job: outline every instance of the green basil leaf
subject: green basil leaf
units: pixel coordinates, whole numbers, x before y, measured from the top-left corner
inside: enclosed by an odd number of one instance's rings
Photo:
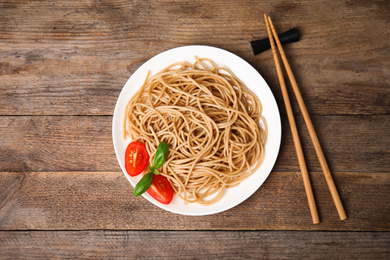
[[[160,174],[158,170],[156,169],[155,168],[153,172],[155,175],[159,175]]]
[[[168,155],[168,153],[169,147],[167,143],[163,141],[164,142],[161,142],[157,148],[156,152],[154,157],[153,164],[154,169],[157,169],[161,167],[164,163]]]
[[[151,172],[155,172],[153,171],[155,170],[153,166],[148,166],[148,170]]]
[[[143,178],[139,181],[134,189],[133,193],[136,198],[148,190],[152,183],[154,174],[151,172],[150,172],[148,173],[142,177]]]

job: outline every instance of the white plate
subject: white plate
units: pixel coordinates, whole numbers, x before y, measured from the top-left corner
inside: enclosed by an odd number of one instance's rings
[[[279,152],[281,137],[281,124],[279,112],[275,99],[270,89],[265,81],[262,77],[251,65],[241,58],[225,50],[213,47],[196,45],[175,48],[164,52],[157,55],[146,62],[129,78],[122,90],[117,101],[114,113],[112,130],[113,132],[113,141],[115,152],[121,168],[129,182],[135,187],[136,183],[140,180],[141,176],[131,177],[125,172],[124,159],[125,150],[130,141],[128,137],[125,141],[122,137],[122,130],[125,107],[128,101],[143,83],[149,70],[152,76],[174,62],[185,61],[192,63],[195,61],[194,56],[201,58],[209,58],[215,62],[217,66],[228,68],[251,90],[258,96],[263,106],[263,113],[268,125],[268,139],[265,148],[265,156],[264,161],[259,169],[239,185],[233,188],[227,189],[222,198],[216,203],[208,206],[192,203],[185,205],[182,199],[175,195],[169,206],[162,204],[153,199],[148,193],[144,193],[144,197],[152,203],[159,207],[171,212],[186,215],[207,215],[221,212],[229,209],[241,203],[253,194],[263,183],[271,172]],[[133,191],[129,189],[129,194]]]

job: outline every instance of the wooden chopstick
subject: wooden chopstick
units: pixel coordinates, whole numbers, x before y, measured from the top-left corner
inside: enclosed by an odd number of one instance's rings
[[[302,148],[297,129],[294,117],[289,98],[281,67],[272,35],[268,21],[266,15],[264,15],[271,46],[274,59],[276,67],[281,89],[286,109],[291,130],[295,147],[302,176],[306,193],[311,214],[314,225],[320,222],[312,189],[309,176],[306,165],[303,153]]]
[[[269,39],[274,38],[276,42],[287,73],[295,95],[297,100],[310,136],[318,158],[326,180],[328,186],[335,205],[341,220],[347,219],[346,214],[331,174],[327,163],[317,136],[309,115],[292,71],[277,34],[270,17],[266,15],[264,15],[266,20],[267,24],[269,23],[274,37],[269,33]],[[269,27],[266,28],[269,29]]]

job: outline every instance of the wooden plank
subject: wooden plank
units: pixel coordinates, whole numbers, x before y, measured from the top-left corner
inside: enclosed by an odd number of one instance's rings
[[[0,171],[120,171],[114,152],[111,134],[112,116],[101,116],[97,117],[83,116],[2,116],[0,120]],[[332,172],[388,172],[388,165],[390,165],[390,135],[390,116],[313,116],[312,120]],[[286,117],[282,116],[282,123],[283,135],[280,153],[274,169],[276,171],[299,171],[295,151]],[[301,117],[297,116],[297,121],[308,165],[309,171],[322,171],[317,159],[308,134]]]
[[[0,162],[1,168],[10,170],[21,171],[34,171],[34,169],[39,169],[45,171],[50,169],[55,171],[84,169],[89,170],[120,169],[116,159],[112,142],[111,127],[112,117],[91,117],[87,116],[83,117],[66,117],[58,116],[40,117],[18,116],[16,117],[1,117],[1,131],[0,135],[1,141],[0,147],[2,155]]]
[[[390,255],[389,247],[390,241],[390,232],[306,232],[294,231],[272,232],[267,231],[247,232],[243,231],[237,232],[211,232],[163,231],[159,232],[147,231],[80,231],[76,232],[66,231],[29,231],[11,232],[1,231],[0,236],[0,258],[5,259],[67,259],[71,258],[84,259],[122,258],[131,259],[147,258],[160,259],[294,259],[388,259]]]
[[[387,8],[385,0],[369,4],[353,4],[349,1],[339,1],[330,5],[325,1],[308,1],[302,4],[291,1],[269,5],[266,1],[225,1],[176,3],[168,1],[145,3],[115,0],[108,4],[103,2],[95,3],[72,1],[50,3],[4,1],[0,3],[1,12],[0,27],[0,87],[0,115],[112,115],[116,100],[125,82],[136,69],[149,58],[165,50],[184,45],[199,44],[215,46],[231,51],[251,63],[266,79],[281,105],[282,101],[271,53],[267,52],[253,57],[249,42],[267,36],[261,13],[268,12],[273,18],[280,32],[297,26],[303,36],[299,42],[285,47],[310,113],[314,115],[337,114],[390,114],[390,101],[387,80],[390,76],[388,53],[388,19],[382,13]],[[223,15],[215,15],[209,10],[223,10]],[[173,24],[171,14],[176,16]]]
[[[122,172],[46,172],[14,173],[0,172],[2,181],[0,185],[0,230],[83,230],[87,229],[144,230],[322,230],[367,231],[390,231],[390,173],[334,173],[334,178],[348,216],[348,220],[340,221],[322,173],[310,173],[321,222],[316,226],[312,222],[300,173],[292,172],[273,172],[259,190],[247,200],[236,207],[223,213],[199,217],[178,215],[163,210],[142,198],[132,197],[132,188]]]

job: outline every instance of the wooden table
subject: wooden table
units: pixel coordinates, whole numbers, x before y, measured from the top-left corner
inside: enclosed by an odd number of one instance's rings
[[[388,259],[390,255],[390,97],[389,19],[390,6],[388,1],[234,1],[230,0],[208,1],[125,1],[121,0],[81,1],[28,1],[2,0],[0,6],[0,259],[89,258],[93,259],[110,258],[214,259],[219,258],[296,258],[349,259],[353,258]],[[283,134],[279,156],[271,174],[258,191],[243,203],[222,213],[206,216],[184,216],[165,211],[141,198],[132,197],[132,187],[122,173],[114,153],[111,131],[114,108],[119,94],[126,81],[139,66],[158,53],[175,47],[195,44],[214,46],[235,53],[247,61],[265,78],[276,98],[281,113]],[[267,34],[263,17],[264,13],[270,14],[279,33],[297,27],[301,36],[301,41],[284,46],[316,130],[348,217],[344,222],[339,219],[296,101],[291,98],[319,212],[321,223],[314,226],[312,222],[271,52],[267,51],[254,56],[249,41],[265,38]]]

